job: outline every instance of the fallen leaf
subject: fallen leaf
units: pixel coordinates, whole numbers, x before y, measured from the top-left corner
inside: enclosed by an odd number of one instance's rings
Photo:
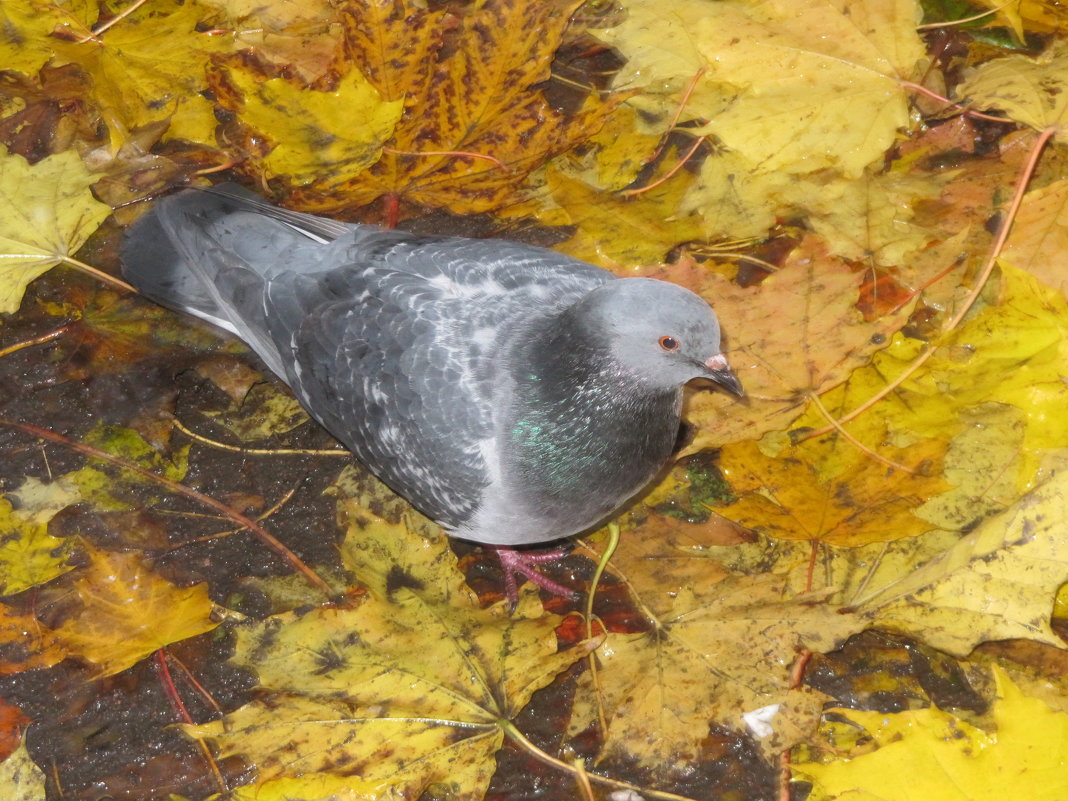
[[[800,647],[829,651],[865,626],[855,615],[845,614],[819,597],[792,594],[786,576],[766,574],[722,578],[722,567],[699,552],[690,556],[695,569],[703,570],[703,580],[679,584],[676,570],[666,575],[669,583],[650,589],[640,588],[613,564],[613,573],[621,573],[643,608],[665,609],[651,621],[651,631],[634,634],[609,633],[595,655],[600,666],[595,678],[591,672],[580,675],[569,735],[577,735],[603,717],[607,724],[600,756],[633,759],[663,778],[694,762],[712,723],[744,730],[743,714],[784,701],[789,697],[789,669]],[[660,596],[663,591],[672,596],[669,609]]]
[[[117,150],[126,140],[128,130],[162,120],[171,121],[164,138],[181,138],[193,142],[214,144],[216,120],[213,106],[202,94],[205,84],[205,68],[212,53],[228,52],[233,46],[231,38],[199,32],[198,25],[216,13],[192,0],[155,0],[136,9],[114,26],[95,37],[56,41],[54,45],[56,64],[75,63],[92,77],[93,87],[90,97],[102,110],[111,135],[111,146]],[[87,26],[95,23],[95,19],[86,19]]]
[[[1061,531],[1068,516],[1068,474],[1057,475],[999,515],[989,518],[939,556],[857,601],[857,607],[881,625],[887,625],[915,634],[932,646],[963,657],[982,641],[1024,638],[1063,647],[1063,640],[1050,629],[1049,621],[1057,588],[1068,580],[1068,559],[1063,552]]]
[[[441,536],[431,541],[409,530],[405,520],[391,524],[344,497],[340,509],[350,522],[342,559],[370,592],[354,609],[320,608],[304,614],[288,613],[237,629],[236,661],[258,673],[262,699],[229,713],[221,721],[186,729],[191,736],[211,739],[222,755],[242,754],[256,765],[260,782],[326,773],[353,777],[416,797],[430,784],[444,785],[455,799],[481,799],[494,769],[494,756],[505,736],[502,722],[512,719],[536,691],[596,644],[591,641],[558,654],[554,630],[561,618],[544,613],[533,589],[525,592],[515,613],[509,615],[503,603],[481,610]]]
[[[950,488],[942,477],[939,465],[945,445],[935,439],[913,444],[907,449],[880,448],[881,455],[916,470],[912,474],[875,460],[835,433],[817,440],[809,440],[794,446],[786,445],[775,454],[764,453],[761,444],[750,442],[732,443],[722,448],[720,466],[739,500],[730,505],[716,508],[718,513],[751,530],[773,538],[799,539],[846,547],[915,536],[934,528],[933,524],[914,513],[930,497]]]
[[[537,85],[550,77],[549,66],[576,3],[480,0],[459,14],[421,8],[404,0],[345,0],[338,4],[345,25],[347,53],[387,102],[404,102],[404,113],[382,158],[370,169],[308,184],[290,193],[289,202],[302,209],[321,213],[364,205],[385,194],[414,203],[468,213],[490,210],[515,199],[516,189],[528,173],[550,157],[574,146],[597,130],[611,104],[595,100],[572,116],[555,109],[546,100]]]
[[[50,515],[43,518],[27,515],[21,510],[15,511],[7,499],[0,495],[0,595],[13,595],[29,588],[43,584],[69,571],[71,567],[67,562],[71,544],[66,540],[51,536],[47,530],[47,520]]]
[[[793,763],[794,776],[814,783],[811,801],[890,801],[975,801],[979,799],[1016,798],[1032,801],[1060,801],[1068,791],[1068,778],[1062,769],[1068,758],[1068,715],[1052,712],[1042,701],[1024,696],[1001,669],[994,667],[997,697],[991,710],[993,727],[989,732],[934,707],[891,714],[844,709],[831,710],[850,726],[858,728],[874,742],[858,747],[845,745],[857,740],[857,731],[847,732],[840,757],[822,764],[815,762]]]
[[[330,192],[334,183],[352,180],[381,158],[383,144],[390,139],[402,113],[403,101],[383,101],[376,89],[354,68],[329,91],[315,91],[280,78],[261,81],[243,70],[232,68],[212,83],[219,104],[235,113],[247,127],[246,161],[243,168],[256,171],[266,180],[281,178],[289,188],[302,187],[314,182],[319,191]],[[359,125],[352,125],[353,118],[361,120]]]
[[[683,262],[649,274],[653,277],[664,278],[689,287],[707,299],[718,315],[725,335],[725,351],[749,398],[747,405],[715,392],[696,392],[689,400],[686,417],[698,429],[686,452],[757,437],[767,431],[784,427],[803,412],[809,393],[820,394],[843,381],[882,347],[884,339],[905,320],[902,311],[868,323],[856,307],[863,275],[837,259],[829,258],[817,237],[806,237],[779,270],[754,287],[744,288],[707,269]]]
[[[4,36],[0,38],[0,61],[7,69],[19,71],[27,75],[35,75],[54,55],[54,45],[57,41],[51,34],[69,29],[85,34],[89,32],[84,20],[79,20],[76,15],[77,7],[72,8],[70,3],[63,5],[35,0],[5,0],[0,9],[0,30],[4,30]]]
[[[233,434],[242,442],[254,442],[291,431],[309,422],[310,418],[298,401],[287,391],[275,385],[261,382],[253,386],[239,401],[231,404],[230,408],[220,412],[206,411],[205,415]]]
[[[851,2],[822,0],[708,3],[693,0],[673,3],[669,14],[656,4],[629,3],[626,18],[619,26],[598,31],[598,36],[629,59],[616,81],[617,88],[641,86],[660,93],[665,85],[674,91],[654,96],[646,105],[667,117],[677,108],[679,91],[700,71],[698,85],[686,107],[686,116],[706,121],[699,133],[713,133],[727,148],[743,155],[753,171],[804,173],[832,167],[848,177],[858,177],[867,165],[881,159],[900,131],[909,125],[907,98],[901,84],[923,56],[923,45],[913,29],[921,14],[913,0]],[[865,125],[852,124],[861,117]]]
[[[67,654],[60,641],[32,615],[15,614],[7,606],[0,604],[0,675],[5,675],[49,667],[63,660]]]
[[[80,603],[77,613],[52,633],[67,652],[89,661],[96,676],[107,676],[121,672],[155,651],[170,644],[209,631],[219,625],[210,618],[214,607],[204,583],[181,589],[158,576],[140,556],[130,553],[112,553],[86,547],[89,564],[77,574],[72,584]]]
[[[0,764],[0,792],[11,801],[37,801],[46,796],[46,785],[44,773],[35,763],[28,751],[24,740],[17,750]]]
[[[1046,284],[1068,295],[1068,180],[1062,180],[1027,193],[1024,197],[1008,240],[1002,252],[1002,260],[1034,275]]]
[[[1034,58],[1021,55],[1011,55],[989,61],[976,68],[957,88],[958,95],[965,98],[976,108],[1002,110],[1013,120],[1041,131],[1052,126],[1063,134],[1068,123],[1068,44],[1056,41],[1046,51]]]
[[[51,156],[31,166],[22,156],[11,154],[0,144],[0,314],[17,312],[26,287],[32,280],[73,255],[111,212],[110,208],[94,199],[89,189],[94,179],[76,152],[68,151]]]
[[[23,729],[32,722],[30,718],[26,717],[20,708],[4,699],[0,699],[0,761],[7,760],[23,741]]]

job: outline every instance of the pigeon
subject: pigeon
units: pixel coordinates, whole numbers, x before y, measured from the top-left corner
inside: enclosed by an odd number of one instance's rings
[[[678,435],[683,384],[702,377],[741,398],[743,390],[721,350],[720,323],[707,301],[673,283],[646,278],[621,278],[596,266],[542,248],[500,240],[421,235],[337,221],[282,209],[233,184],[187,190],[162,198],[128,230],[121,249],[122,274],[142,294],[164,306],[199,317],[241,338],[292,391],[309,413],[388,486],[453,536],[493,547],[504,569],[507,593],[514,603],[519,575],[556,594],[573,593],[537,571],[535,566],[559,555],[516,550],[578,534],[603,521],[650,482],[669,459]]]

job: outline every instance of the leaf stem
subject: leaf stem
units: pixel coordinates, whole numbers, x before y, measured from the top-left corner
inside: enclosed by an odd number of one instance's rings
[[[116,288],[122,290],[137,294],[138,290],[134,287],[118,278],[69,256],[62,256],[61,262]]]
[[[823,416],[827,419],[831,426],[856,448],[873,459],[893,469],[901,470],[909,474],[916,474],[914,470],[882,456],[852,436],[843,426],[841,422],[836,420],[815,393],[809,393],[809,398]]]
[[[6,347],[0,349],[0,358],[7,356],[25,348],[46,343],[57,339],[66,333],[71,329],[73,322],[70,322],[39,336],[18,342]]]
[[[974,111],[962,103],[956,102],[933,91],[922,85],[909,81],[901,81],[899,85],[944,103],[949,107],[958,109],[965,115],[988,121],[1006,124],[1016,124],[1013,120],[1003,117],[997,117],[980,112]]]
[[[652,183],[645,186],[620,192],[623,197],[633,197],[651,190],[665,182],[678,172],[694,154],[707,138],[705,135],[697,138],[693,145],[680,161],[675,164],[665,175]]]

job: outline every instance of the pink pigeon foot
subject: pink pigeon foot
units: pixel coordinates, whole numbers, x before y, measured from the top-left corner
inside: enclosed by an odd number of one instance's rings
[[[518,603],[518,584],[516,576],[522,576],[537,586],[553,594],[568,598],[575,597],[577,593],[565,586],[546,577],[536,570],[536,565],[555,561],[567,555],[570,552],[562,548],[536,552],[523,551],[501,546],[489,546],[501,563],[504,576],[506,594],[513,608]]]

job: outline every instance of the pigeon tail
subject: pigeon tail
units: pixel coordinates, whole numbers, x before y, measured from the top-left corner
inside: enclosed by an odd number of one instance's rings
[[[147,297],[170,308],[192,314],[241,337],[267,364],[272,371],[286,379],[288,366],[270,332],[264,298],[267,281],[281,265],[320,264],[313,251],[323,247],[325,231],[310,232],[296,227],[297,213],[286,219],[284,210],[273,216],[264,216],[255,202],[234,191],[188,191],[161,200],[129,229],[120,254],[124,277]]]

